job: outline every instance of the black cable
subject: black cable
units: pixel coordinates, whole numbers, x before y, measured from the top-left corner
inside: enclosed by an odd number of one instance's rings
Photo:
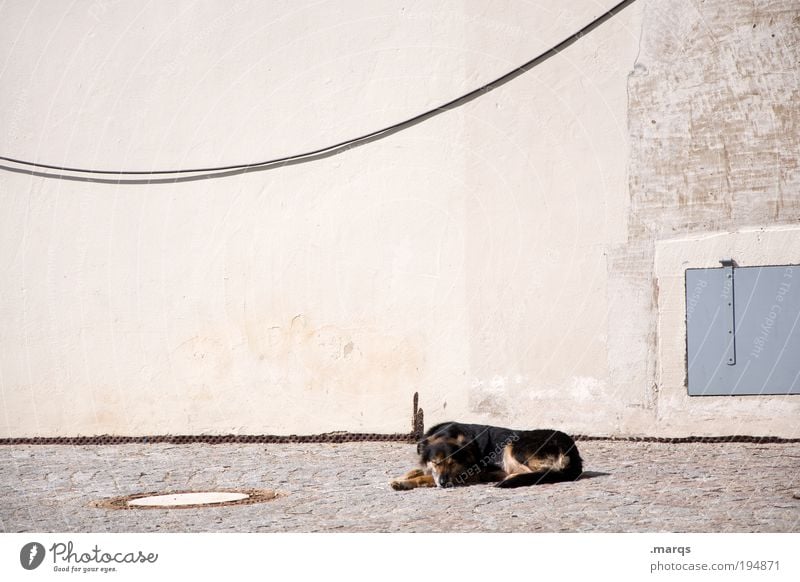
[[[137,171],[84,169],[33,162],[0,156],[0,160],[34,168],[67,172],[124,176],[198,174],[214,174],[227,175],[276,166],[284,166],[331,156],[347,150],[388,136],[415,125],[442,113],[459,107],[505,84],[564,50],[582,37],[613,17],[636,0],[623,0],[574,34],[520,66],[495,79],[473,90],[442,105],[419,114],[411,118],[372,132],[325,147],[299,154],[253,163],[193,169]],[[39,175],[51,177],[48,173]]]

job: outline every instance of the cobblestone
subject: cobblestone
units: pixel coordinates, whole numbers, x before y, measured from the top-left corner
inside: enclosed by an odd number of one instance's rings
[[[7,532],[424,532],[800,532],[800,444],[673,444],[594,441],[580,444],[587,474],[577,482],[505,490],[482,485],[451,489],[422,489],[394,492],[387,483],[415,465],[414,445],[399,443],[169,445],[165,444],[88,446],[44,445],[0,447],[0,530]],[[156,491],[208,490],[215,489],[275,489],[285,494],[276,500],[260,504],[184,509],[113,510],[94,507],[91,503],[120,496]]]

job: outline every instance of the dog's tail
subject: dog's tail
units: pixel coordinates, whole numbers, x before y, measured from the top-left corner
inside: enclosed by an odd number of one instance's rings
[[[577,475],[554,470],[547,470],[543,471],[519,473],[510,475],[498,483],[494,486],[501,488],[513,488],[543,484],[547,484],[577,480]]]

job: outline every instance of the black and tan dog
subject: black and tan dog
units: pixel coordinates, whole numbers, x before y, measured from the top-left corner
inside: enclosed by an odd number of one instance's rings
[[[413,470],[401,478],[389,483],[396,490],[405,490],[420,487],[448,487],[477,483],[496,482],[496,486],[507,488],[575,480],[582,474],[582,461],[574,440],[563,432],[552,430],[514,430],[492,426],[446,422],[437,425],[428,430],[417,448],[422,468]]]

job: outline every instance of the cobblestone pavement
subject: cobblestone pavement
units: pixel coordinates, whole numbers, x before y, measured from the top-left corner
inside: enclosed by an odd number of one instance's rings
[[[300,444],[289,445],[237,444],[214,445],[0,446],[0,532],[313,532],[488,532],[800,532],[800,444],[670,444],[594,441],[580,444],[588,476],[576,482],[507,490],[481,485],[451,489],[422,489],[394,492],[387,483],[414,466],[414,445],[396,443]],[[92,502],[118,496],[155,491],[202,490],[213,489],[270,488],[285,493],[275,501],[249,505],[187,509],[116,510],[93,507]]]

